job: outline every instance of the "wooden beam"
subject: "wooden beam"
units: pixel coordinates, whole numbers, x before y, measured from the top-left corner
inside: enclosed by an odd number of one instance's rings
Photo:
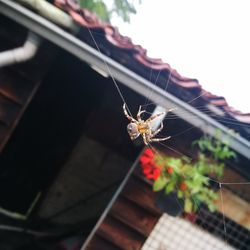
[[[250,230],[250,206],[249,202],[246,201],[237,196],[230,191],[222,187],[221,192],[222,195],[218,194],[221,198],[218,199],[217,204],[219,211],[229,218],[237,223],[242,226]]]

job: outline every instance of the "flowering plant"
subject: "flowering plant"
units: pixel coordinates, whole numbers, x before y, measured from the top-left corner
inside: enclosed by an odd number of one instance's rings
[[[153,180],[153,190],[156,191],[165,190],[165,193],[175,192],[179,198],[184,200],[184,211],[188,213],[196,211],[200,204],[203,203],[207,205],[210,211],[215,211],[216,207],[215,202],[218,198],[218,194],[210,187],[209,181],[212,179],[207,176],[212,175],[216,177],[222,176],[224,167],[224,163],[222,160],[235,156],[233,152],[228,147],[228,146],[209,137],[206,136],[195,142],[198,146],[200,150],[196,161],[189,161],[184,157],[178,158],[162,155],[155,152],[148,148],[143,153],[140,158],[140,162],[143,173],[148,180]],[[214,154],[208,154],[209,158],[207,155],[207,151]]]

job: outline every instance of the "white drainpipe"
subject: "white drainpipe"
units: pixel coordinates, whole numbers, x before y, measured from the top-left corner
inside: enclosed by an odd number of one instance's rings
[[[41,39],[35,34],[31,32],[29,32],[27,39],[22,47],[17,48],[5,51],[0,53],[0,68],[6,66],[12,65],[14,64],[23,62],[28,60],[32,58],[36,53],[41,42]]]

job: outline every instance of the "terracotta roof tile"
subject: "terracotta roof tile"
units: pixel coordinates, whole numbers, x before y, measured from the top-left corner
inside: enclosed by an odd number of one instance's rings
[[[170,75],[169,87],[168,91],[173,94],[178,92],[173,88],[181,88],[182,95],[177,97],[185,101],[189,101],[197,96],[201,96],[198,100],[191,103],[193,106],[198,104],[202,105],[211,104],[216,106],[237,122],[250,123],[250,114],[245,114],[234,109],[229,106],[228,105],[224,97],[217,96],[203,89],[197,80],[181,76],[176,70],[171,68],[169,64],[165,63],[160,59],[152,59],[147,56],[147,51],[139,45],[134,45],[130,38],[121,35],[116,28],[109,24],[103,22],[94,14],[87,10],[80,7],[75,0],[54,0],[54,4],[70,14],[75,21],[84,28],[90,29],[98,40],[101,51],[142,76],[148,78],[148,71],[151,70],[157,74],[161,73],[161,77],[159,77],[157,84],[163,88],[166,81]],[[82,35],[81,39],[82,39],[93,47],[95,47],[91,39],[87,40]]]

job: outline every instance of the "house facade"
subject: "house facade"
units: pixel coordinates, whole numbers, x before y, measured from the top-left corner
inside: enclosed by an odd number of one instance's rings
[[[123,113],[122,107],[125,100],[131,112],[135,116],[141,103],[152,104],[147,106],[147,112],[152,113],[157,105],[170,109],[177,107],[172,119],[165,119],[163,133],[172,136],[166,147],[159,149],[170,155],[178,156],[178,152],[193,158],[196,152],[190,149],[190,144],[204,133],[214,134],[217,128],[221,129],[223,136],[229,137],[233,148],[237,154],[237,160],[226,163],[225,175],[220,181],[224,183],[246,183],[249,179],[249,127],[249,115],[241,113],[230,108],[223,97],[216,96],[202,89],[197,80],[183,77],[175,70],[161,60],[148,58],[145,49],[133,44],[129,38],[121,36],[115,28],[108,24],[102,23],[95,15],[79,7],[75,1],[38,1],[44,3],[46,8],[34,6],[27,1],[16,1],[0,0],[1,37],[0,41],[1,51],[7,51],[22,47],[31,31],[39,38],[39,44],[35,56],[27,61],[3,66],[0,70],[0,162],[1,172],[0,211],[3,217],[7,217],[10,223],[21,222],[21,229],[28,220],[32,230],[39,230],[41,224],[41,233],[48,233],[53,240],[64,235],[81,235],[81,249],[171,249],[171,244],[160,239],[154,243],[155,231],[164,238],[164,232],[158,232],[159,223],[166,223],[167,231],[172,232],[171,223],[179,223],[184,235],[189,218],[168,218],[154,205],[158,194],[151,191],[151,184],[143,177],[138,164],[138,157],[144,146],[141,140],[131,143],[126,130],[127,120]],[[209,234],[219,241],[218,246],[223,248],[223,244],[228,244],[229,249],[247,249],[249,242],[249,221],[246,216],[249,212],[249,186],[244,184],[223,186],[224,208],[217,213],[212,214],[202,207],[192,225],[199,232],[203,232],[201,239]],[[10,231],[5,244],[10,244],[13,231]],[[59,11],[52,17],[43,10]],[[27,233],[27,238],[35,236],[31,233]],[[56,234],[52,238],[51,227]],[[227,132],[229,127],[235,133]],[[224,220],[226,222],[226,241]],[[26,243],[19,240],[21,246]]]

